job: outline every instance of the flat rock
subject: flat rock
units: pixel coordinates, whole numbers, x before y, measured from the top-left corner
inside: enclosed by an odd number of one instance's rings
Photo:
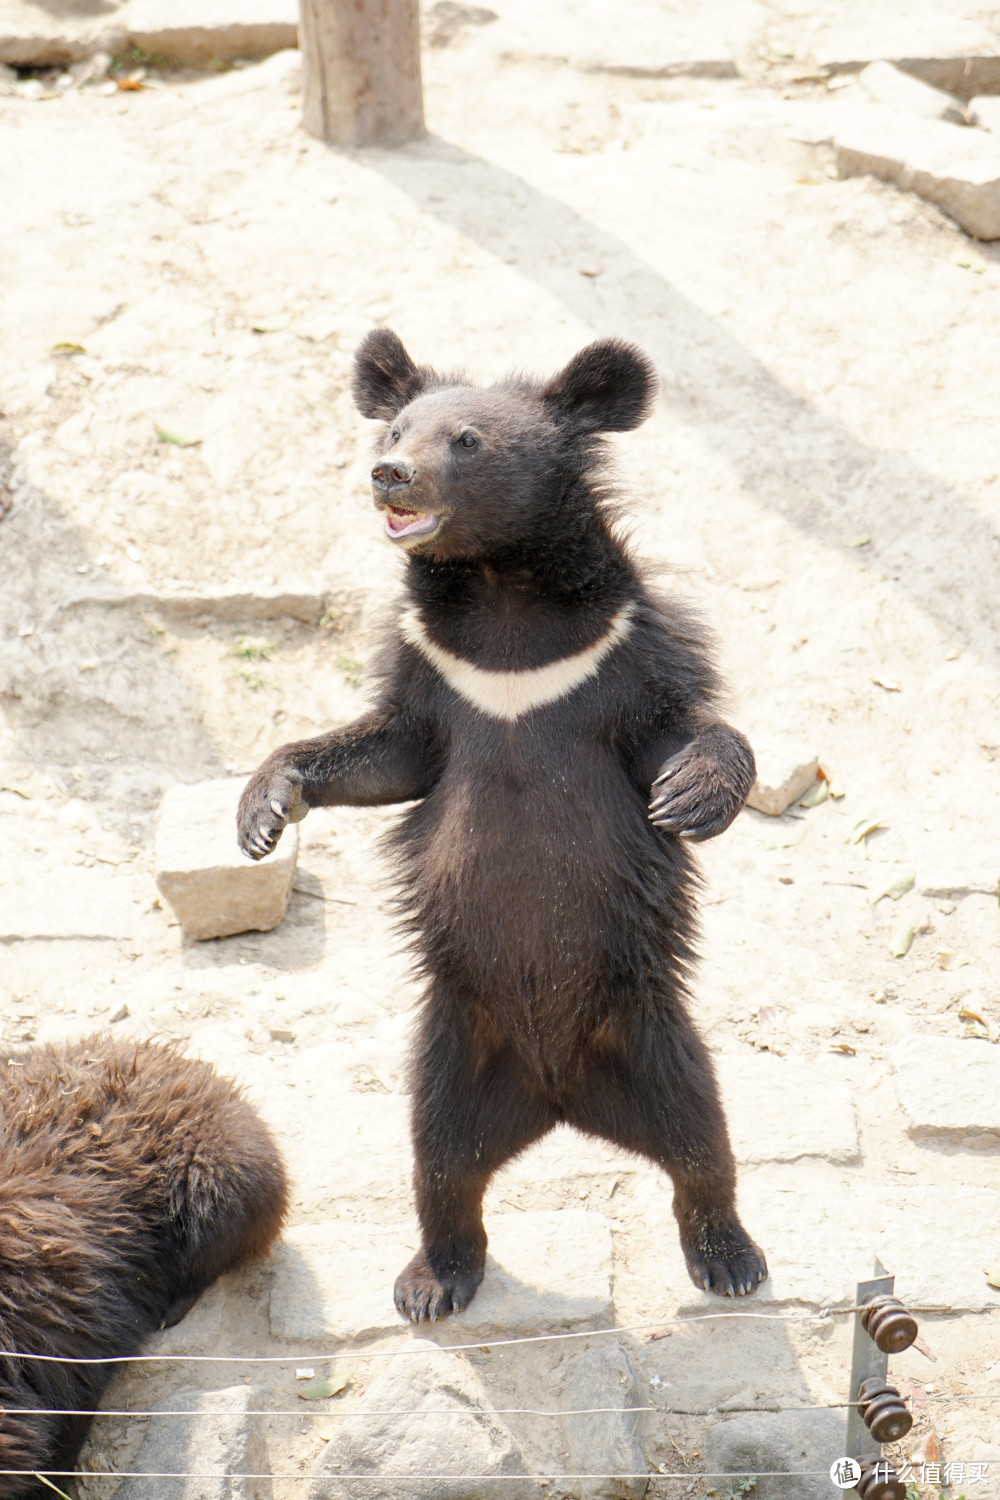
[[[984,240],[1000,239],[1000,145],[988,136],[939,121],[902,117],[893,110],[874,104],[844,107],[844,119],[835,132],[834,145],[837,170],[841,177],[869,174],[913,192],[941,208],[969,234]]]
[[[156,837],[155,874],[157,887],[188,935],[199,940],[222,937],[252,930],[270,931],[282,920],[294,877],[299,843],[297,826],[287,827],[274,854],[256,863],[241,855],[236,838],[236,810],[245,781],[240,778],[227,778],[191,785],[174,785],[163,798]]]
[[[851,1088],[835,1066],[825,1062],[806,1062],[765,1053],[718,1055],[714,1059],[736,1159],[748,1163],[793,1161],[805,1157],[821,1157],[834,1162],[856,1161],[860,1153],[855,1109]]]
[[[749,807],[771,816],[779,816],[815,783],[819,770],[819,760],[817,756],[791,744],[784,743],[779,740],[755,739],[753,747],[757,764],[757,777],[747,799]]]
[[[886,61],[878,61],[864,68],[858,76],[858,82],[872,101],[920,118],[946,120],[964,124],[964,113],[954,97],[943,91],[934,88]]]
[[[106,0],[98,6],[85,0],[68,0],[50,6],[25,0],[2,0],[0,7],[0,61],[18,66],[67,66],[101,51],[116,54],[130,43],[155,56],[179,64],[197,66],[255,58],[297,46],[298,0],[151,0],[130,0],[130,4]]]
[[[131,0],[127,13],[129,41],[148,52],[185,65],[202,66],[244,58],[259,58],[297,45],[298,25],[298,0]]]
[[[843,1414],[835,1411],[807,1411],[799,1412],[762,1412],[712,1422],[703,1440],[704,1469],[709,1485],[717,1474],[759,1475],[755,1494],[762,1500],[827,1500],[835,1493],[828,1473],[833,1462],[844,1454],[845,1424]],[[767,1477],[768,1471],[791,1471],[782,1477]],[[724,1488],[721,1479],[716,1488]]]
[[[467,1362],[425,1340],[415,1340],[374,1380],[356,1411],[358,1420],[345,1416],[339,1431],[322,1454],[308,1492],[309,1500],[397,1500],[404,1492],[409,1500],[483,1500],[483,1479],[504,1476],[504,1484],[486,1487],[514,1500],[533,1500],[538,1488],[526,1475],[524,1460],[508,1428],[491,1409],[486,1393]]]
[[[971,124],[995,133],[1000,133],[1000,95],[982,95],[973,97],[970,101],[967,110],[967,117]]]
[[[484,1280],[469,1309],[448,1319],[449,1339],[538,1333],[609,1323],[614,1312],[611,1293],[612,1247],[608,1223],[600,1214],[578,1209],[558,1212],[529,1212],[491,1217],[486,1224],[490,1242]],[[420,1245],[416,1226],[380,1230],[351,1221],[333,1220],[319,1226],[298,1226],[287,1231],[275,1254],[275,1273],[269,1301],[270,1333],[283,1342],[332,1343],[357,1341],[400,1331],[403,1325],[391,1299],[395,1278]]]
[[[148,1431],[132,1467],[115,1492],[119,1500],[271,1500],[273,1492],[263,1418],[249,1414],[261,1407],[262,1392],[252,1386],[240,1386],[208,1391],[184,1391],[172,1394],[161,1404],[165,1412],[150,1419]],[[188,1476],[173,1478],[142,1478],[142,1474]],[[172,1411],[196,1415],[167,1415]]]
[[[42,873],[21,871],[16,882],[0,882],[0,941],[43,939],[97,939],[120,940],[134,937],[137,926],[137,910],[130,881],[111,875],[103,866],[90,869],[73,867]]]
[[[647,1464],[641,1437],[641,1415],[628,1410],[643,1405],[638,1376],[628,1351],[620,1345],[606,1344],[573,1356],[566,1365],[561,1391],[561,1405],[567,1413],[562,1422],[567,1457],[564,1464],[568,1473],[616,1474],[616,1478],[574,1482],[574,1494],[582,1500],[634,1500],[645,1494],[648,1486]]]
[[[312,626],[318,624],[326,608],[327,596],[323,590],[304,586],[299,588],[261,586],[255,589],[221,590],[211,594],[181,591],[165,594],[146,591],[86,593],[75,595],[61,606],[63,610],[92,608],[106,611],[109,607],[147,610],[170,620],[187,621],[201,617],[224,622],[294,618]]]
[[[871,1275],[874,1255],[897,1277],[897,1294],[914,1310],[931,1307],[954,1312],[980,1312],[1000,1306],[1000,1293],[987,1284],[982,1267],[995,1263],[1000,1234],[1000,1191],[976,1189],[974,1214],[969,1211],[969,1191],[957,1181],[947,1189],[924,1185],[911,1177],[905,1186],[850,1177],[818,1164],[810,1175],[797,1168],[761,1168],[742,1172],[739,1187],[740,1218],[767,1255],[769,1278],[749,1297],[733,1303],[694,1288],[687,1274],[672,1218],[657,1205],[651,1208],[651,1218],[662,1217],[661,1266],[667,1283],[664,1316],[733,1309],[766,1311],[777,1305],[817,1308],[852,1306],[857,1282]],[[946,1234],[928,1236],[928,1223],[947,1224]]]
[[[124,6],[111,0],[98,6],[69,0],[64,4],[48,6],[25,0],[3,0],[0,4],[0,62],[15,66],[67,66],[100,51],[115,53],[125,42]]]
[[[911,1035],[894,1045],[890,1054],[899,1102],[911,1136],[940,1135],[959,1137],[994,1132],[1000,1139],[1000,1049],[984,1041]]]

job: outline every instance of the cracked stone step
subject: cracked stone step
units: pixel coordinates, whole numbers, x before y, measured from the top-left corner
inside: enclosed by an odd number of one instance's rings
[[[491,1408],[487,1393],[467,1361],[442,1350],[429,1340],[413,1340],[399,1360],[391,1361],[371,1385],[354,1413],[345,1416],[314,1470],[308,1500],[398,1500],[403,1493],[412,1500],[483,1500],[483,1479],[504,1479],[502,1483],[485,1486],[485,1493],[497,1492],[510,1500],[533,1500],[538,1486],[528,1477],[524,1459],[508,1427]],[[337,1473],[372,1476],[360,1479],[339,1478]],[[426,1474],[446,1477],[423,1480]]]
[[[764,1053],[716,1055],[715,1064],[736,1160],[747,1163],[790,1162],[805,1157],[820,1157],[839,1164],[858,1160],[860,1153],[856,1114],[851,1087],[841,1075],[837,1064],[822,1060],[806,1062]]]
[[[890,1052],[900,1106],[906,1119],[908,1133],[914,1137],[938,1135],[966,1139],[973,1148],[1000,1144],[1000,1048],[981,1040],[912,1036],[899,1041]]]
[[[166,1411],[150,1419],[148,1430],[131,1469],[115,1492],[119,1500],[272,1500],[273,1492],[263,1418],[249,1414],[260,1409],[265,1392],[252,1386],[240,1386],[208,1391],[187,1390],[172,1394],[160,1404]],[[141,1478],[142,1473],[188,1475],[184,1478]],[[240,1478],[245,1475],[264,1475],[258,1479]],[[168,1412],[192,1413],[196,1415],[167,1415]]]
[[[603,1215],[577,1209],[495,1216],[486,1221],[490,1242],[484,1280],[469,1308],[448,1318],[449,1337],[505,1336],[607,1325],[613,1317],[611,1232]],[[392,1301],[393,1281],[420,1245],[416,1226],[381,1229],[342,1220],[290,1228],[275,1252],[275,1267],[269,1305],[270,1333],[280,1341],[306,1343],[354,1342],[400,1331],[405,1327]]]
[[[741,1218],[768,1258],[769,1278],[750,1297],[732,1302],[694,1288],[687,1274],[669,1207],[659,1202],[650,1205],[650,1219],[656,1224],[664,1287],[664,1316],[731,1309],[765,1311],[780,1304],[815,1308],[852,1306],[857,1281],[870,1275],[875,1254],[896,1277],[897,1294],[912,1308],[932,1307],[957,1313],[980,1312],[1000,1307],[1000,1293],[988,1285],[982,1269],[995,1262],[1000,1236],[1000,1191],[977,1189],[974,1196],[958,1182],[948,1188],[922,1185],[915,1177],[906,1186],[849,1179],[833,1169],[816,1167],[807,1175],[788,1167],[743,1171],[738,1187]],[[946,1233],[928,1235],[928,1225],[946,1226]]]
[[[937,205],[970,235],[988,241],[1000,238],[1000,144],[989,134],[934,120],[906,118],[885,107],[873,104],[844,106],[844,118],[835,131],[834,147],[837,172],[842,178],[868,174],[908,190]]]
[[[578,1481],[574,1485],[574,1494],[581,1500],[637,1500],[647,1492],[646,1458],[642,1442],[642,1415],[627,1410],[643,1405],[643,1397],[636,1370],[628,1351],[619,1344],[603,1344],[570,1357],[565,1367],[560,1395],[561,1405],[567,1412],[594,1409],[589,1415],[566,1415],[561,1422],[568,1456],[565,1463],[566,1472],[639,1474],[644,1477]]]
[[[99,7],[79,2],[43,7],[24,0],[4,0],[0,12],[0,61],[17,66],[67,66],[100,51],[116,55],[130,44],[158,58],[182,65],[202,66],[263,57],[297,45],[298,0],[138,0],[116,4],[111,0]]]
[[[239,850],[236,833],[236,813],[244,778],[225,778],[191,785],[174,785],[162,800],[155,846],[155,878],[158,889],[188,936],[203,941],[253,930],[270,931],[283,919],[294,878],[299,846],[298,827],[287,827],[274,853],[257,863],[248,859]]]

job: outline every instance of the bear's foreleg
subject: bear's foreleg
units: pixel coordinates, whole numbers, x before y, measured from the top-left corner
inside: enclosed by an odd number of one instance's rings
[[[256,861],[273,851],[287,822],[301,821],[312,807],[327,805],[369,806],[408,801],[427,796],[439,774],[439,755],[429,725],[379,708],[339,730],[312,739],[289,743],[275,750],[252,775],[242,793],[237,816],[238,839],[242,852]]]
[[[600,1045],[588,1048],[580,1085],[566,1105],[566,1118],[575,1126],[651,1159],[666,1170],[675,1185],[673,1205],[690,1277],[702,1289],[728,1296],[748,1294],[767,1276],[765,1256],[743,1228],[735,1206],[735,1164],[709,1053],[685,1014],[672,1006],[667,1014],[620,1025],[616,1032],[603,1031]]]
[[[556,1111],[531,1085],[507,1047],[491,1044],[477,1028],[476,1008],[469,1003],[455,1004],[435,985],[423,1016],[412,1063],[413,1089],[412,1130],[415,1160],[414,1188],[423,1246],[396,1280],[394,1296],[398,1312],[415,1322],[432,1321],[468,1306],[482,1280],[487,1242],[482,1216],[482,1199],[490,1178],[502,1164],[544,1134],[555,1123]]]
[[[649,760],[653,778],[650,796],[649,819],[654,825],[678,836],[698,842],[716,836],[730,825],[744,805],[756,775],[753,751],[744,736],[727,724],[715,720],[701,728],[687,744],[671,753],[669,741],[650,748]]]

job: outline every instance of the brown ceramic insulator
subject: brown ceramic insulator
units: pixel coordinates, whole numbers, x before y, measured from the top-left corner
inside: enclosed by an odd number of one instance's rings
[[[897,1476],[891,1467],[881,1461],[877,1464],[862,1465],[862,1476],[855,1488],[858,1495],[864,1500],[905,1500],[907,1486]]]
[[[860,1413],[873,1438],[880,1444],[896,1442],[911,1430],[913,1418],[897,1390],[876,1377],[863,1382],[858,1393],[858,1405]]]
[[[892,1296],[882,1295],[871,1298],[861,1311],[862,1324],[881,1352],[889,1354],[897,1354],[912,1346],[918,1334],[918,1323],[899,1300]]]

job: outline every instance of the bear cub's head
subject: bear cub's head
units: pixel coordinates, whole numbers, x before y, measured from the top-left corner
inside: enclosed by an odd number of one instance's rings
[[[437,559],[482,557],[506,546],[521,546],[578,526],[597,503],[585,481],[600,451],[600,434],[633,429],[650,414],[657,378],[651,362],[636,346],[613,338],[588,345],[547,383],[513,376],[491,387],[476,387],[463,376],[449,377],[415,364],[396,333],[378,328],[367,335],[354,357],[353,395],[361,414],[384,423],[372,476],[374,505],[385,515],[385,532],[399,547]]]

